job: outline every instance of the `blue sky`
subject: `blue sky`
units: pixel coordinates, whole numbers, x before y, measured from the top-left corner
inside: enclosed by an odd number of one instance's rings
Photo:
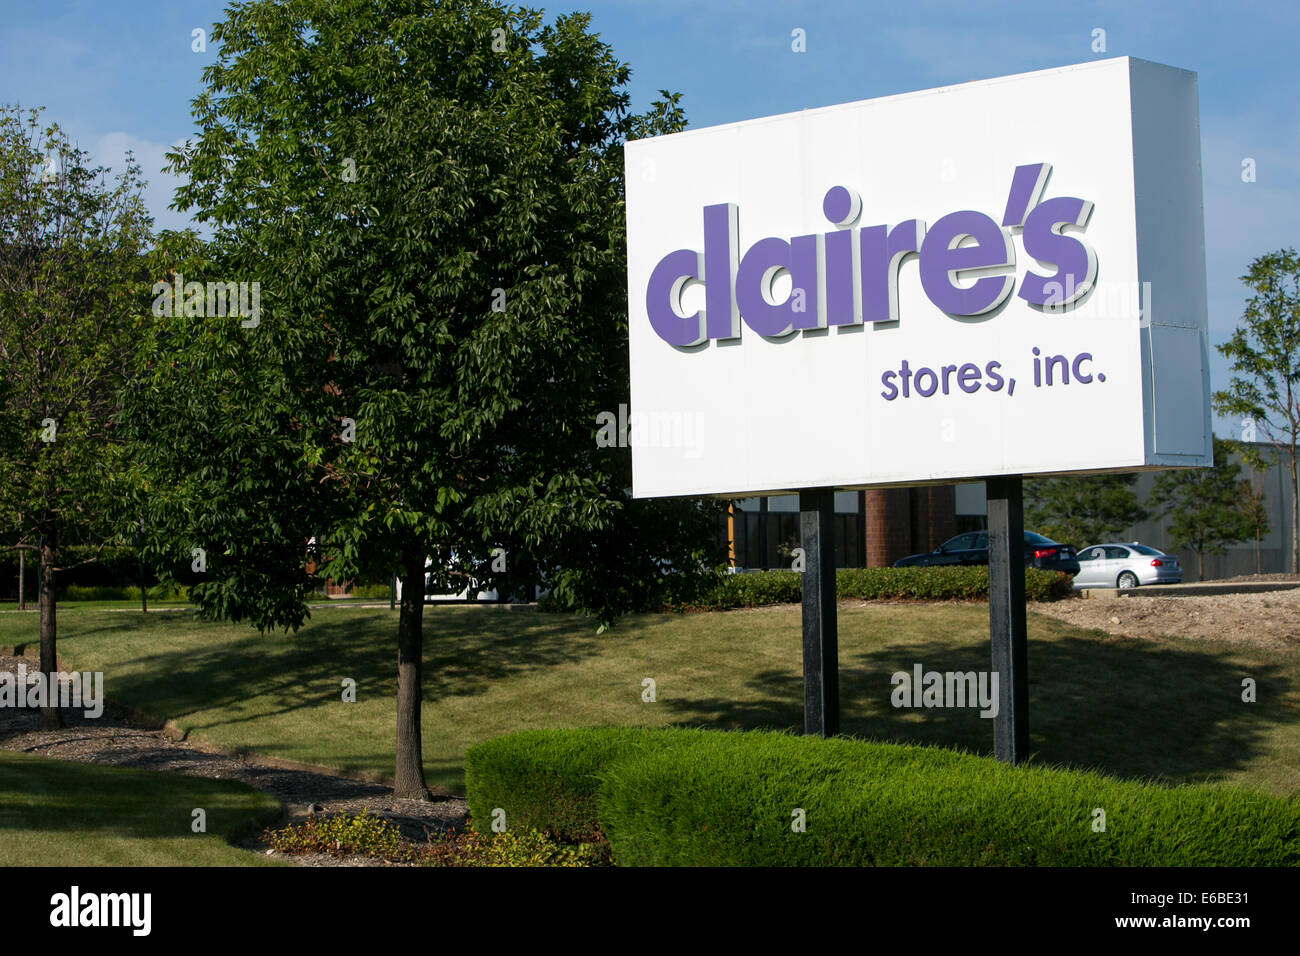
[[[691,126],[707,125],[1129,54],[1199,73],[1211,345],[1224,341],[1240,317],[1245,291],[1238,278],[1257,254],[1300,243],[1300,99],[1296,77],[1296,39],[1300,34],[1300,3],[1264,2],[1237,5],[1182,2],[973,3],[738,0],[605,0],[550,4],[548,13],[591,10],[594,27],[633,70],[631,91],[636,108],[645,108],[660,87],[680,91]],[[216,52],[193,53],[191,31],[222,18],[221,0],[98,0],[30,3],[6,1],[0,36],[0,102],[40,105],[101,163],[118,167],[126,149],[133,149],[151,183],[148,199],[159,227],[182,227],[187,221],[167,208],[175,183],[161,172],[164,151],[191,133],[190,101],[200,89],[202,70]],[[1212,387],[1226,385],[1227,364],[1212,351]],[[791,52],[791,34],[797,27],[806,34],[806,53]],[[1257,181],[1242,182],[1242,161],[1255,159]],[[1105,53],[1092,51],[1096,29],[1105,30]]]

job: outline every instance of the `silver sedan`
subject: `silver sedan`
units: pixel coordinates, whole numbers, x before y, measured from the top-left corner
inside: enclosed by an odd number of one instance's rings
[[[1130,588],[1144,585],[1178,583],[1182,581],[1182,571],[1177,558],[1148,546],[1134,542],[1099,544],[1080,549],[1077,556],[1080,570],[1073,580],[1073,588]]]

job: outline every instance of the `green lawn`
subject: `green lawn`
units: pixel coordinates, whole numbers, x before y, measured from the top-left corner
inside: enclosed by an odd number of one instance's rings
[[[474,743],[516,729],[582,725],[695,723],[721,727],[799,727],[803,724],[799,607],[793,606],[709,614],[637,616],[599,637],[590,619],[489,608],[441,607],[426,608],[424,754],[431,785],[463,793],[463,754]],[[107,696],[176,723],[213,743],[390,779],[393,760],[396,614],[385,609],[330,607],[314,610],[312,623],[297,633],[260,635],[244,626],[198,623],[188,614],[69,608],[59,616],[60,654],[77,669],[104,671]],[[1300,794],[1300,655],[1181,639],[1137,640],[1074,629],[1030,613],[1031,742],[1040,760],[1171,782],[1228,781],[1280,795]],[[857,736],[961,746],[990,753],[993,727],[973,710],[899,710],[890,706],[891,674],[920,662],[926,670],[980,670],[989,667],[986,604],[883,604],[864,607],[845,603],[839,615],[843,731]],[[0,646],[36,643],[36,616],[0,612]],[[1240,702],[1243,677],[1257,680],[1259,703]],[[341,702],[341,682],[349,676],[357,681],[358,702]],[[642,702],[642,679],[657,683],[657,702]]]
[[[223,866],[272,864],[266,857],[232,847],[225,839],[238,830],[269,822],[279,815],[279,804],[264,793],[238,783],[56,760],[0,750],[0,866]],[[206,811],[206,833],[192,833],[192,812],[196,807]]]

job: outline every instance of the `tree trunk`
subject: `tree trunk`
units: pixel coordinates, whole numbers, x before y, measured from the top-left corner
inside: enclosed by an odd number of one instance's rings
[[[25,549],[20,549],[18,554],[19,560],[18,587],[18,608],[20,611],[25,610]]]
[[[148,614],[146,573],[142,553],[138,551],[139,581],[139,585],[141,592],[141,599],[142,613]]]
[[[1197,557],[1198,581],[1204,581],[1203,560],[1204,553],[1201,549],[1196,551]]]
[[[54,569],[57,550],[57,533],[52,524],[46,523],[42,530],[40,550],[41,574],[41,585],[39,597],[39,616],[40,671],[47,676],[57,672],[55,574]],[[56,729],[64,726],[61,712],[57,705],[57,698],[52,699],[47,695],[46,706],[41,708],[41,729]]]
[[[398,680],[397,703],[395,797],[431,799],[425,779],[422,761],[421,705],[422,689],[422,621],[424,590],[424,557],[422,549],[410,549],[403,556],[403,581],[398,632]]]
[[[1300,574],[1300,490],[1297,486],[1297,459],[1293,445],[1290,461],[1290,468],[1292,507],[1292,527],[1291,574]]]

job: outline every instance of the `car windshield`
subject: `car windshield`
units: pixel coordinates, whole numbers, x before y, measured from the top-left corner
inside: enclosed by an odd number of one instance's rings
[[[1161,556],[1163,553],[1148,546],[1137,544],[1132,544],[1127,546],[1133,551],[1143,555],[1152,556]]]
[[[942,552],[946,552],[971,549],[973,543],[974,535],[970,533],[965,533],[951,538],[941,544],[938,550]]]
[[[1051,539],[1033,532],[1026,531],[1024,534],[1024,540],[1026,544],[1033,545],[1050,545],[1058,543]]]

